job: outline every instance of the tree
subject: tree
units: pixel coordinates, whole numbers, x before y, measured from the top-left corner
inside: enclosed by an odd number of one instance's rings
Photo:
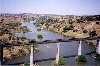
[[[97,36],[97,34],[95,30],[89,33],[90,37]]]
[[[65,65],[65,59],[62,57],[60,57],[57,65],[56,61],[53,61],[51,64],[51,66],[60,66]]]
[[[63,32],[66,32],[70,30],[70,28],[66,26],[63,28]]]
[[[65,65],[65,59],[62,57],[61,56],[58,62],[58,65]]]
[[[15,34],[10,33],[12,34],[9,35],[9,39],[11,42],[12,44],[12,42],[15,38]]]
[[[4,34],[4,31],[0,29],[0,36]]]
[[[69,24],[73,24],[74,22],[73,23],[72,19],[69,19]]]
[[[40,34],[38,34],[37,37],[39,39],[40,39],[44,37]]]
[[[2,23],[4,20],[5,19],[1,19]]]
[[[36,43],[36,40],[34,39],[29,42],[30,43]]]
[[[72,24],[68,27],[71,29],[75,28],[74,27]]]
[[[26,55],[26,53],[24,49],[19,49],[19,53],[24,56]]]
[[[87,62],[86,56],[85,58],[83,55],[79,55],[76,59],[76,61],[81,62]]]
[[[94,51],[91,53],[93,57],[97,60],[100,60],[100,54],[99,54],[95,51]]]
[[[87,30],[83,30],[83,33],[87,33],[88,31]]]
[[[92,42],[88,42],[89,45],[94,46],[94,43]]]

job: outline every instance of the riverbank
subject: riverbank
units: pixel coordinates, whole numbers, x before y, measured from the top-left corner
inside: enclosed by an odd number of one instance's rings
[[[39,22],[38,24],[38,20],[36,23],[34,23],[38,28],[42,29],[46,30],[45,29],[50,31],[55,32],[62,35],[66,37],[75,38],[84,38],[92,36],[90,34],[94,31],[96,31],[96,36],[99,36],[100,34],[99,35],[100,29],[100,25],[97,24],[96,21],[81,22],[80,23],[76,22],[69,23],[68,21],[64,22],[65,21],[61,22],[63,21],[58,21],[54,23],[55,22],[49,22],[51,21],[47,22],[49,21],[45,22]],[[94,34],[93,36],[95,36]]]
[[[36,23],[32,23],[40,29],[46,30],[57,33],[67,38],[84,38],[96,36],[100,36],[100,32],[99,34],[100,30],[100,24],[99,24],[95,21],[86,21],[80,22],[74,21],[76,22],[62,21],[58,21],[54,23],[53,19],[50,20],[52,21],[47,20],[47,22],[39,22],[37,21]],[[86,43],[96,46],[97,44],[98,43],[94,40],[95,41],[89,40],[85,42],[88,42]]]
[[[23,19],[19,18],[14,19],[10,17],[4,18],[2,18],[0,17],[1,18],[0,23],[0,43],[5,44],[22,44],[20,43],[24,44],[22,43],[27,43],[31,40],[24,37],[17,37],[16,38],[15,33],[27,33],[31,31],[26,27],[28,26],[21,26],[23,22],[24,23]],[[3,61],[5,61],[9,59],[18,58],[16,57],[24,56],[30,53],[29,46],[28,47],[24,46],[15,46],[17,47],[3,48]]]
[[[23,56],[28,55],[30,52],[30,46],[15,46],[17,47],[4,48],[3,49],[3,61],[8,61],[6,60],[12,59]]]

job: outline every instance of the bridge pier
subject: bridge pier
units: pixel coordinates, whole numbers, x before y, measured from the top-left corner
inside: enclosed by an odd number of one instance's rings
[[[97,40],[98,44],[97,42],[98,46],[97,44],[97,50],[96,51],[99,55],[100,53],[100,40]]]
[[[82,55],[82,50],[81,52],[82,46],[81,48],[82,41],[80,41],[78,48],[78,56],[81,55]]]
[[[33,56],[34,50],[33,49],[34,45],[31,45],[31,49],[30,58],[30,66],[34,66],[34,62],[33,64],[34,60],[33,62]]]
[[[0,66],[3,64],[3,48],[0,44]]]
[[[58,43],[57,46],[57,51],[56,58],[56,62],[58,65],[59,57],[59,44],[61,43]]]

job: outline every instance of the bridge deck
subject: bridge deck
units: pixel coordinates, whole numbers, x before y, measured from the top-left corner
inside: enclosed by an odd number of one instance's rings
[[[92,40],[100,40],[100,37],[89,37],[87,38],[79,38],[67,39],[62,39],[50,40],[39,41],[35,41],[27,43],[18,43],[14,44],[6,43],[1,43],[0,45],[3,47],[9,47],[14,46],[18,46],[31,45],[35,43],[38,44],[46,44],[53,43],[66,42],[79,41]]]

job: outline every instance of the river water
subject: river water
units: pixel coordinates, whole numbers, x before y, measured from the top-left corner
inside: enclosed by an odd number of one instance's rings
[[[23,23],[22,26],[26,26],[33,32],[29,32],[24,34],[20,33],[16,33],[17,38],[18,37],[22,37],[23,36],[30,39],[35,39],[39,41],[45,40],[49,40],[64,39],[68,39],[56,33],[51,32],[46,30],[37,31],[37,26],[36,28],[34,24],[33,26],[33,22],[25,22],[27,23]],[[71,66],[74,65],[79,65],[79,63],[77,63],[74,56],[77,56],[78,52],[78,46],[79,42],[77,41],[74,41],[70,42],[66,42],[60,43],[60,57],[63,57],[64,55],[66,64],[70,66],[71,64]],[[40,60],[45,59],[56,58],[57,48],[57,44],[53,44],[54,43],[50,44],[46,44],[40,45],[39,46],[40,51],[39,52],[34,54],[34,60]],[[100,64],[100,62],[99,61],[95,61],[95,59],[90,55],[86,55],[86,54],[91,52],[95,50],[96,49],[92,46],[87,45],[89,44],[83,43],[82,44],[82,54],[84,54],[84,55],[87,59],[88,61],[85,65],[85,66],[90,65],[95,65],[99,66]],[[3,63],[6,65],[13,64],[17,65],[16,64],[25,62],[29,61],[30,57],[30,55],[27,55],[27,56],[15,58],[16,59],[14,59],[9,60]],[[47,60],[49,61],[45,61],[37,62],[40,66],[49,65],[50,65],[53,60]],[[41,34],[43,35],[43,39],[39,40],[37,37],[37,34]],[[69,57],[70,56],[72,57]]]

